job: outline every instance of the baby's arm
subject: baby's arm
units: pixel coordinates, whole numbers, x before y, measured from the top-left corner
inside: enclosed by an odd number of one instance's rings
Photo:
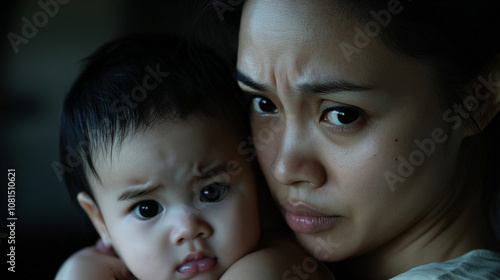
[[[243,257],[230,267],[222,277],[221,280],[230,280],[239,279],[243,280],[266,279],[272,280],[279,279],[297,280],[299,279],[318,280],[335,279],[323,264],[306,254],[304,250],[290,240],[281,239],[277,239],[265,245],[260,249]]]
[[[90,279],[101,280],[127,280],[135,279],[128,270],[122,260],[115,255],[107,254],[104,252],[97,249],[97,246],[93,246],[82,249],[68,258],[61,267],[56,275],[55,280],[86,280]]]

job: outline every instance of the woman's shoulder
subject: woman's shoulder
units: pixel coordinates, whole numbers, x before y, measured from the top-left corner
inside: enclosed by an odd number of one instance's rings
[[[327,269],[325,268],[323,264],[307,254],[301,247],[291,240],[283,238],[274,238],[265,241],[259,249],[243,257],[230,267],[220,280],[233,279],[299,279],[317,280],[334,279]]]
[[[431,263],[414,268],[391,279],[394,280],[431,279],[492,279],[500,279],[500,253],[494,251],[482,249],[477,249],[471,251],[460,257],[440,263]]]

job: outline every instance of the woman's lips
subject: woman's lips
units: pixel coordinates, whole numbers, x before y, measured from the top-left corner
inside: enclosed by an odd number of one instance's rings
[[[341,216],[329,216],[312,209],[306,206],[302,205],[294,205],[288,202],[281,205],[284,211],[285,219],[290,228],[295,232],[304,233],[315,233],[326,230],[332,226]]]
[[[205,272],[211,270],[216,266],[217,262],[217,258],[211,255],[201,252],[189,254],[181,265],[176,268],[178,272],[187,276],[193,276],[201,272]]]

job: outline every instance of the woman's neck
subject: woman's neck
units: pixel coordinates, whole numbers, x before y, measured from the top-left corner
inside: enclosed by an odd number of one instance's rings
[[[334,274],[347,279],[388,279],[415,267],[434,262],[441,262],[459,257],[472,250],[480,248],[497,249],[496,241],[481,200],[480,187],[472,184],[456,195],[449,195],[447,199],[443,200],[426,214],[422,219],[390,242],[366,254],[340,262],[329,264]],[[462,180],[461,184],[466,183]]]

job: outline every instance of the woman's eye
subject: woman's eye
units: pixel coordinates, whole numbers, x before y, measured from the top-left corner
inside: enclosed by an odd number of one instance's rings
[[[265,97],[259,96],[254,96],[251,101],[253,110],[259,113],[268,114],[272,114],[277,113],[277,108],[275,104],[269,99]]]
[[[208,202],[212,203],[221,201],[225,196],[227,192],[228,186],[224,184],[218,183],[214,183],[204,187],[201,191],[200,196],[200,201],[204,202]]]
[[[157,202],[153,200],[146,200],[148,201],[143,201],[138,203],[135,207],[133,211],[139,218],[144,219],[150,219],[154,217],[163,211],[163,207]]]
[[[321,120],[327,123],[332,124],[336,126],[345,126],[353,123],[357,121],[361,117],[361,113],[357,110],[349,107],[335,107],[326,110],[321,117]]]

